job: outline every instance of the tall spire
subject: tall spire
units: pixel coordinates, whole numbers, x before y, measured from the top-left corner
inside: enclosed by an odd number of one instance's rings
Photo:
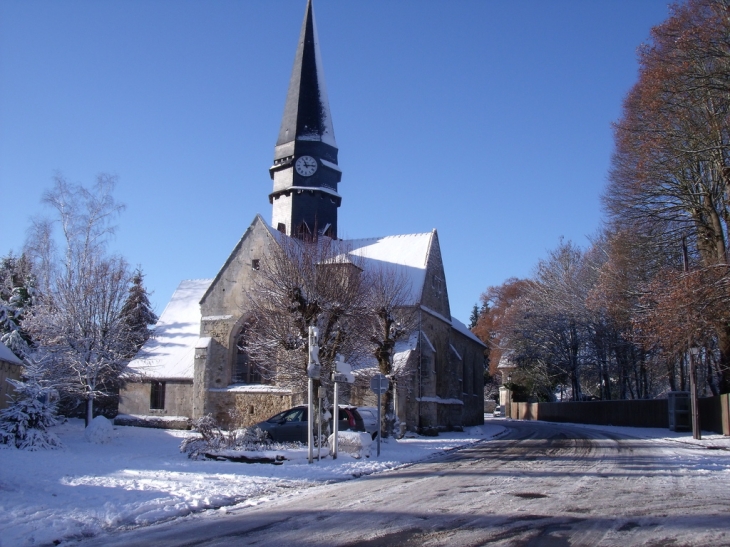
[[[334,135],[312,4],[312,0],[308,0],[292,71],[281,126],[275,148],[274,163],[269,170],[274,183],[269,199],[272,204],[272,225],[288,235],[303,237],[322,235],[337,237],[337,209],[342,202],[337,190],[342,175],[337,162],[338,151]]]
[[[288,90],[284,113],[277,142],[277,148],[295,140],[320,141],[336,148],[336,144],[330,111],[312,4],[312,0],[308,0],[304,19],[301,30]]]

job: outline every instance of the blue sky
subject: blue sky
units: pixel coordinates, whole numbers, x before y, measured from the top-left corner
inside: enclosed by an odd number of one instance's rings
[[[563,237],[584,246],[601,224],[600,196],[605,186],[612,148],[611,122],[620,116],[622,100],[637,77],[636,48],[648,39],[650,28],[668,18],[667,0],[416,0],[352,2],[313,0],[342,173],[339,236],[355,238],[439,230],[453,315],[465,322],[482,291],[513,276],[528,277],[539,259]],[[305,4],[305,0],[198,1],[0,1],[0,194],[3,204],[0,255],[21,251],[30,217],[44,212],[39,200],[58,170],[70,181],[90,185],[101,171],[119,176],[116,197],[127,205],[111,248],[142,268],[158,314],[181,279],[214,277],[257,212],[270,222],[271,163]]]

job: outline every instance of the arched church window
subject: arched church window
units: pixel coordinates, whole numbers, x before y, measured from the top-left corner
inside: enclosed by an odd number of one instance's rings
[[[262,383],[262,377],[256,366],[251,361],[247,349],[247,332],[250,324],[246,323],[242,328],[236,340],[236,350],[235,359],[233,364],[232,377],[232,383],[257,384]]]

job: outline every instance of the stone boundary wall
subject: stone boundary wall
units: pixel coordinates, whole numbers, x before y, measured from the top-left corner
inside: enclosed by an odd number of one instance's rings
[[[209,390],[208,397],[211,413],[218,423],[226,427],[248,427],[265,420],[280,412],[288,409],[298,404],[296,395],[288,391],[274,392],[260,392],[225,390]],[[234,424],[229,413],[229,409],[235,409],[239,422]]]

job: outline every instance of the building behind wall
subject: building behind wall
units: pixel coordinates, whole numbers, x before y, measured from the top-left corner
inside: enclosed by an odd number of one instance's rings
[[[13,394],[14,390],[12,386],[7,380],[21,380],[23,365],[22,361],[6,346],[0,341],[0,410],[9,407],[10,398]]]

